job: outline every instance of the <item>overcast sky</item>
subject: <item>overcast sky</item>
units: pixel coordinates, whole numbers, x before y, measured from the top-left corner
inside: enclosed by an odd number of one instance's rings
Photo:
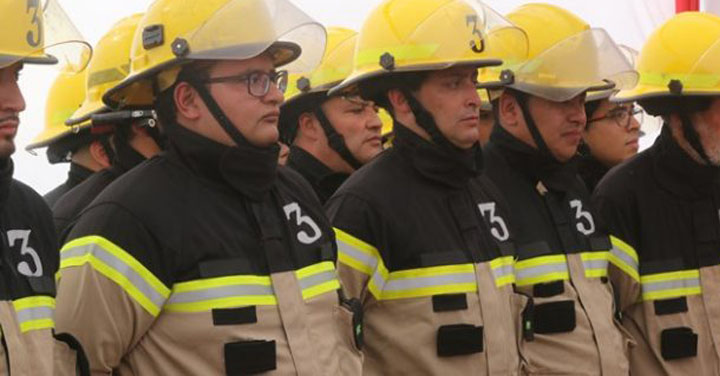
[[[49,67],[27,66],[21,76],[21,87],[26,98],[27,108],[21,116],[21,125],[16,141],[18,148],[13,158],[15,162],[15,177],[31,186],[41,193],[45,193],[65,180],[69,164],[48,165],[44,149],[38,150],[38,155],[32,155],[24,150],[27,143],[43,128],[46,93],[57,72]],[[639,49],[647,36],[654,28],[672,15],[674,11],[674,0],[605,0],[601,2],[594,0],[546,0],[545,2],[559,5],[577,14],[595,27],[604,27],[617,42]],[[145,0],[99,1],[79,0],[58,0],[88,41],[94,45],[100,38],[120,18],[145,10],[152,1]],[[290,0],[326,26],[344,26],[359,30],[365,15],[381,0]],[[487,0],[487,4],[503,14],[528,1],[524,0]]]

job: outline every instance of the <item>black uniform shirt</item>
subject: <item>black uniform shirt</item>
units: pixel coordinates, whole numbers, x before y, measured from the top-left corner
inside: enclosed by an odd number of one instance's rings
[[[71,162],[68,176],[66,181],[50,191],[43,196],[48,206],[53,207],[57,200],[63,195],[93,174],[93,171],[82,166],[76,163]]]
[[[320,202],[324,204],[335,192],[350,175],[344,173],[334,172],[321,161],[303,149],[293,145],[291,145],[286,165],[301,174],[310,184],[319,198]]]

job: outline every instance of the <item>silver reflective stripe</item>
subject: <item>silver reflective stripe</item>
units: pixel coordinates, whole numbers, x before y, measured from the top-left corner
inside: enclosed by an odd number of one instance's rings
[[[20,323],[43,319],[52,319],[54,314],[53,308],[40,306],[40,307],[27,308],[16,312],[17,318]]]
[[[91,254],[105,264],[125,277],[141,292],[158,307],[162,307],[166,299],[161,293],[157,291],[143,278],[133,269],[111,253],[107,251],[97,244],[89,244],[68,249],[61,252],[61,262],[66,259],[84,256],[87,254]]]
[[[568,271],[566,262],[563,259],[563,262],[550,264],[546,264],[522,269],[518,268],[515,269],[516,277],[519,280],[523,280],[550,274],[553,273],[563,273]]]
[[[272,286],[256,285],[234,285],[232,286],[226,286],[211,288],[205,288],[197,291],[175,292],[169,297],[168,304],[191,303],[215,299],[248,296],[260,296],[275,295]]]
[[[397,279],[393,279],[389,280],[383,289],[383,291],[390,291],[405,290],[423,288],[441,286],[452,284],[471,283],[475,283],[475,276],[471,273],[455,273],[445,275],[426,277],[420,277]]]
[[[644,293],[687,288],[698,287],[700,286],[700,282],[699,278],[691,277],[691,278],[668,281],[648,282],[642,282],[642,288]]]
[[[583,263],[585,269],[588,270],[602,269],[606,269],[608,264],[608,261],[603,259],[599,259],[595,260],[584,260]]]
[[[514,269],[513,265],[504,265],[492,269],[494,274],[496,278],[500,278],[505,276],[514,274],[515,269]]]
[[[356,260],[369,267],[374,271],[377,266],[378,260],[374,257],[363,252],[359,251],[352,246],[346,243],[339,239],[338,238],[336,242],[338,247],[338,251],[347,255]]]
[[[326,282],[332,281],[337,279],[334,271],[327,271],[309,276],[298,280],[300,286],[303,290],[311,287],[319,285]]]
[[[611,252],[615,257],[621,260],[636,271],[638,271],[638,263],[628,254],[620,248],[613,244],[613,246]]]

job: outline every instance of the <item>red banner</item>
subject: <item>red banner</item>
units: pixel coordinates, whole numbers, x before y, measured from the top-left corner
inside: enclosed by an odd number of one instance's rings
[[[699,10],[699,6],[700,0],[675,0],[675,7],[676,13],[678,13],[688,11],[697,11]]]

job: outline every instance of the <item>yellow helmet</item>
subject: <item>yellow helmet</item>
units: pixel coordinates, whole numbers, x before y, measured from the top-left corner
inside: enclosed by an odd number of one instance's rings
[[[163,91],[175,83],[181,64],[195,60],[242,60],[252,58],[266,51],[270,51],[277,66],[287,65],[289,71],[309,71],[319,62],[324,50],[326,36],[324,28],[287,0],[156,0],[139,23],[131,50],[130,74],[119,84],[107,92],[103,98],[104,103],[113,108],[125,106],[146,106],[152,104],[158,91]]]
[[[288,80],[289,84],[285,96],[284,106],[286,106],[304,95],[326,91],[346,78],[352,72],[352,64],[357,38],[357,32],[353,30],[340,27],[327,27],[327,44],[325,53],[319,65],[313,71],[293,74],[289,75]]]
[[[88,73],[86,83],[87,94],[82,105],[67,121],[67,125],[74,125],[88,121],[93,114],[109,111],[102,101],[102,96],[110,89],[119,83],[128,75],[130,67],[130,50],[134,35],[143,14],[136,14],[118,21],[100,40],[95,47],[93,56],[87,68]]]
[[[344,90],[365,79],[398,72],[438,70],[461,64],[480,66],[500,65],[503,59],[520,60],[526,55],[527,41],[524,33],[509,23],[501,16],[478,0],[385,0],[366,18],[359,35],[351,75],[329,92]]]
[[[507,18],[527,33],[529,40],[529,50],[526,60],[509,67],[511,72],[504,80],[512,83],[508,86],[516,90],[557,102],[566,101],[586,91],[613,88],[621,89],[634,86],[637,81],[637,74],[605,30],[592,28],[584,21],[567,10],[548,4],[526,4],[507,14]]]
[[[79,73],[74,73],[66,71],[62,71],[55,80],[48,93],[48,98],[46,103],[44,128],[30,143],[26,148],[28,151],[39,148],[45,147],[69,135],[76,133],[89,126],[89,122],[85,123],[74,129],[65,125],[65,121],[80,107],[85,97],[85,82],[87,74],[87,69]]]
[[[630,101],[674,95],[720,95],[720,17],[709,13],[693,12],[686,12],[675,15],[652,33],[642,49],[638,58],[637,69],[640,74],[639,84],[634,88],[619,92],[613,99],[617,101]]]
[[[84,42],[80,34],[56,0],[0,0],[0,24],[2,28],[0,35],[0,69],[19,62],[31,64],[52,64],[61,63],[65,71],[80,71],[84,68],[91,55],[91,47]]]

